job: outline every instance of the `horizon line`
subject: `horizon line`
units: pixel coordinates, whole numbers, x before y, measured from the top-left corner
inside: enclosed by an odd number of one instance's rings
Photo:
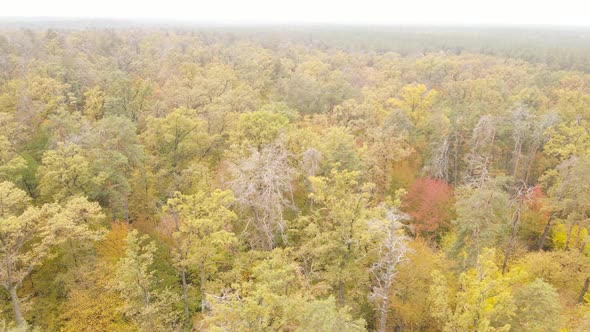
[[[468,22],[448,22],[444,21],[434,22],[419,22],[411,21],[389,22],[335,21],[325,20],[321,21],[305,20],[231,19],[201,19],[179,18],[155,17],[119,17],[97,16],[6,16],[0,15],[0,22],[17,24],[20,23],[51,23],[84,22],[88,23],[97,22],[167,24],[217,26],[317,26],[344,27],[363,27],[367,28],[382,27],[433,27],[466,28],[567,28],[590,29],[590,24],[525,23],[518,23]]]

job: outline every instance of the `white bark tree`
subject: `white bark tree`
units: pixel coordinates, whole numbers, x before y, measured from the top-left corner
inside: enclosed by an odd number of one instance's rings
[[[231,166],[231,170],[233,174],[233,179],[229,184],[236,198],[238,204],[248,215],[248,222],[242,234],[248,233],[248,228],[251,223],[262,237],[263,247],[269,250],[275,247],[278,235],[286,243],[286,227],[283,213],[286,208],[293,208],[292,185],[291,183],[296,170],[290,165],[288,160],[289,154],[281,141],[277,140],[263,148],[260,152],[254,150],[251,156]]]
[[[395,208],[391,208],[386,211],[386,216],[385,220],[375,221],[373,225],[378,237],[380,241],[378,245],[378,257],[371,270],[375,283],[369,297],[375,302],[379,319],[378,332],[386,332],[388,308],[391,292],[391,287],[398,273],[398,266],[407,260],[408,244],[409,238],[404,234],[402,221],[410,219],[407,215]]]

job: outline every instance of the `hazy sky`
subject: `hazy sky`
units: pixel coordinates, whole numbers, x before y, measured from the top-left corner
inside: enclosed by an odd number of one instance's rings
[[[186,21],[233,23],[253,22],[268,23],[284,22],[288,23],[307,22],[391,24],[408,23],[502,24],[590,25],[590,0],[497,0],[493,1],[471,0],[361,0],[354,1],[340,0],[206,0],[72,0],[5,0],[0,9],[0,16],[41,16],[119,18],[152,18],[175,19]]]

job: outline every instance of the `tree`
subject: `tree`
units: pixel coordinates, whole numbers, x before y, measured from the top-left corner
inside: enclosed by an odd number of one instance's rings
[[[295,171],[288,162],[289,153],[279,139],[272,144],[267,145],[262,151],[252,150],[250,157],[239,161],[230,168],[233,178],[229,184],[236,198],[238,204],[248,216],[248,222],[241,233],[249,232],[248,227],[251,223],[255,228],[260,238],[256,239],[252,238],[251,241],[260,242],[262,247],[270,250],[276,246],[278,240],[277,235],[284,244],[286,240],[286,227],[283,212],[285,208],[292,207],[293,202],[291,182]]]
[[[424,171],[431,177],[437,179],[441,179],[447,182],[451,180],[450,174],[452,162],[451,161],[451,144],[453,137],[452,138],[451,124],[447,114],[441,112],[436,114],[437,116],[432,118],[431,123],[433,130],[430,136],[430,155],[424,167]]]
[[[358,288],[360,282],[369,282],[360,275],[366,275],[365,265],[367,256],[365,251],[370,241],[367,228],[367,220],[370,216],[368,211],[373,183],[359,183],[359,172],[333,169],[327,177],[310,177],[312,188],[309,198],[314,202],[312,214],[307,218],[301,218],[300,222],[298,236],[301,240],[300,247],[300,254],[304,262],[303,267],[305,271],[321,271],[320,280],[328,284],[336,292],[339,305],[345,305],[346,289],[355,283]]]
[[[347,307],[338,307],[333,297],[321,300],[311,297],[306,289],[304,278],[298,271],[299,267],[292,259],[292,253],[287,249],[276,248],[270,252],[266,258],[256,262],[249,272],[252,276],[249,280],[234,286],[234,292],[227,292],[219,296],[213,297],[212,310],[204,322],[208,330],[215,331],[279,331],[283,330],[304,331],[365,331],[365,322],[361,319],[355,319],[351,316]]]
[[[22,247],[30,242],[35,243],[35,237],[44,230],[38,225],[41,213],[37,208],[27,207],[31,200],[24,191],[17,189],[11,182],[1,182],[0,187],[0,215],[2,219],[0,225],[0,235],[2,246],[2,268],[0,276],[3,287],[9,292],[11,298],[17,327],[26,324],[23,317],[17,292],[18,287],[35,266],[39,265],[43,259],[49,255],[49,241],[40,241],[26,253]]]
[[[522,210],[520,215],[521,219],[520,237],[525,240],[529,248],[537,248],[539,240],[543,232],[546,223],[549,218],[549,212],[547,208],[547,197],[539,185],[530,187],[524,200]]]
[[[96,240],[102,234],[98,231],[93,231],[91,225],[87,222],[87,218],[101,218],[99,206],[95,203],[90,203],[84,198],[75,198],[62,205],[54,204],[47,204],[39,208],[30,205],[31,201],[29,196],[10,182],[1,182],[0,187],[0,258],[3,263],[0,272],[0,282],[10,295],[17,325],[22,326],[26,323],[23,316],[17,291],[26,277],[30,275],[34,268],[40,265],[54,254],[51,249],[69,239],[75,238],[81,240]]]
[[[322,154],[322,164],[323,172],[328,173],[334,168],[341,170],[358,171],[362,169],[362,162],[358,152],[357,151],[355,139],[346,128],[338,127],[333,127],[323,134],[318,145],[318,149]]]
[[[547,193],[549,197],[549,206],[551,213],[540,241],[540,247],[541,249],[550,229],[551,224],[555,219],[564,221],[568,226],[567,238],[565,242],[565,250],[569,249],[573,229],[576,225],[579,231],[583,227],[587,227],[590,214],[590,196],[589,192],[590,188],[589,182],[590,178],[590,158],[586,157],[581,158],[577,157],[573,157],[557,165],[557,169],[547,171],[542,180],[544,185],[547,189]],[[582,244],[579,240],[577,244],[578,250]]]
[[[394,98],[389,100],[388,102],[401,109],[410,117],[418,130],[422,129],[427,125],[428,117],[427,112],[432,105],[437,94],[436,90],[429,90],[427,93],[427,87],[422,84],[413,84],[411,85],[407,85],[402,88],[399,99]]]
[[[336,301],[333,297],[328,297],[327,299],[310,301],[303,306],[301,317],[299,321],[299,325],[295,331],[300,332],[325,331],[359,332],[366,331],[365,326],[365,322],[361,319],[354,319],[350,314],[348,308],[338,308]]]
[[[118,77],[114,78],[109,86],[109,90],[104,97],[104,110],[107,115],[116,115],[126,117],[136,122],[145,118],[146,109],[148,105],[149,99],[152,93],[152,85],[150,81],[139,78],[131,79],[122,74]],[[100,99],[100,96],[94,96]]]
[[[95,87],[84,92],[84,107],[82,112],[85,116],[94,121],[100,120],[104,115],[104,110],[105,96],[103,91],[99,87]]]
[[[128,199],[131,189],[130,180],[133,168],[143,166],[145,161],[143,148],[138,139],[136,126],[129,118],[114,116],[107,116],[97,121],[94,128],[83,138],[91,164],[90,168],[96,182],[99,181],[100,185],[94,185],[91,191],[93,196],[104,206],[110,208],[113,221],[118,218],[124,219],[128,223],[130,219]]]
[[[334,109],[329,114],[330,122],[338,126],[346,127],[354,134],[359,137],[365,138],[370,131],[379,128],[388,113],[378,104],[373,104],[368,102],[362,103],[357,102],[355,99],[349,99],[334,107]]]
[[[561,313],[563,309],[559,301],[559,296],[555,288],[541,279],[538,279],[517,290],[514,295],[516,310],[511,326],[513,331],[547,331],[547,332],[560,330],[561,325]]]
[[[297,316],[292,310],[301,305],[301,296],[297,294],[301,281],[297,273],[297,265],[292,261],[290,251],[277,248],[267,253],[269,254],[261,260],[256,261],[248,272],[252,277],[232,287],[234,291],[228,290],[218,297],[212,296],[211,311],[205,322],[211,325],[214,331],[230,330],[235,331],[247,331],[280,330],[293,323]]]
[[[52,198],[58,201],[63,200],[73,195],[88,194],[93,178],[90,169],[90,163],[84,154],[83,150],[79,145],[73,144],[59,144],[56,150],[47,150],[43,155],[42,164],[39,168],[39,188],[42,196],[48,200]]]
[[[181,74],[178,80],[172,84],[173,91],[169,92],[174,98],[174,103],[170,106],[179,107],[183,107],[191,109],[197,109],[209,104],[217,103],[221,97],[230,92],[238,83],[235,71],[229,65],[213,62],[203,66],[199,66],[194,63],[182,63],[179,67]]]
[[[461,259],[464,266],[471,266],[482,252],[483,248],[498,246],[508,233],[510,217],[510,198],[504,187],[506,179],[499,178],[488,181],[483,187],[474,187],[463,186],[457,190],[457,197],[455,205],[457,218],[453,221],[457,231],[457,237],[452,250],[453,254]]]
[[[183,181],[180,175],[184,169],[188,168],[191,162],[198,161],[206,157],[210,149],[211,137],[206,133],[204,121],[199,119],[195,110],[182,108],[174,110],[165,116],[160,118],[150,117],[146,118],[146,128],[141,137],[144,145],[149,155],[147,164],[154,177],[165,180],[159,182],[163,188],[158,187],[158,193],[171,195],[178,190]]]
[[[433,300],[433,307],[432,314],[434,318],[439,320],[443,327],[443,331],[510,331],[511,326],[508,322],[515,314],[516,309],[511,292],[511,286],[519,277],[518,275],[510,276],[503,276],[494,262],[494,249],[486,249],[478,257],[475,267],[460,275],[460,289],[452,300],[444,275],[437,271],[433,272],[433,283],[430,289]]]
[[[178,324],[180,315],[173,307],[178,298],[172,292],[167,289],[160,290],[156,288],[157,280],[152,266],[156,249],[155,242],[149,242],[148,236],[144,235],[140,236],[137,230],[131,230],[125,239],[126,245],[125,254],[119,262],[113,281],[113,286],[125,301],[123,308],[125,315],[132,319],[142,330],[155,332],[165,330],[173,330]]]
[[[285,83],[282,93],[288,105],[302,113],[310,114],[331,111],[333,107],[350,98],[357,97],[358,93],[344,77],[343,73],[339,71],[331,71],[329,65],[321,61],[313,60],[301,63]]]
[[[496,137],[496,127],[495,118],[490,115],[484,115],[479,120],[473,129],[470,145],[471,149],[465,156],[466,167],[465,174],[465,183],[476,186],[483,186],[486,181],[490,178],[490,166],[492,163],[494,144]]]
[[[76,266],[79,264],[78,259],[78,255],[83,252],[79,246],[88,242],[93,243],[103,238],[105,233],[101,223],[104,219],[104,215],[98,203],[94,202],[90,202],[84,197],[78,196],[70,198],[61,204],[53,203],[43,205],[44,214],[48,216],[48,226],[54,236],[60,239],[66,246],[64,252],[70,255]]]
[[[543,280],[559,290],[560,296],[560,300],[567,304],[572,305],[579,303],[589,302],[587,291],[587,281],[590,276],[587,271],[590,271],[590,258],[576,250],[574,251],[536,252],[530,253],[520,259],[518,266],[528,273],[531,277],[543,279]]]
[[[5,135],[0,134],[0,180],[12,181],[14,183],[19,183],[22,179],[22,173],[28,168],[27,161],[23,157],[18,155],[17,151],[12,143],[8,139]]]
[[[430,296],[429,289],[432,283],[431,273],[435,270],[439,271],[450,278],[454,275],[450,272],[452,265],[446,258],[430,247],[430,244],[420,239],[416,239],[407,243],[409,249],[407,253],[407,259],[398,266],[398,273],[390,290],[391,298],[389,307],[390,313],[388,320],[388,328],[407,330],[436,330],[440,328],[437,323],[430,314],[433,308],[433,300]]]
[[[63,304],[59,319],[64,322],[62,327],[63,331],[70,332],[118,331],[131,332],[137,331],[137,327],[123,315],[120,309],[124,304],[123,300],[119,295],[108,288],[108,283],[112,277],[113,267],[101,258],[97,263],[100,268],[87,271],[83,275],[83,279],[79,280],[68,292],[67,300]]]
[[[196,265],[200,275],[201,299],[201,312],[205,313],[207,305],[205,283],[210,273],[216,269],[217,261],[228,257],[222,254],[227,251],[228,247],[236,242],[236,238],[231,229],[231,223],[237,219],[235,213],[229,210],[228,206],[233,202],[234,198],[230,191],[217,190],[208,195],[204,190],[194,195],[183,195],[177,192],[173,197],[169,199],[163,210],[170,216],[163,220],[169,229],[167,233],[172,235],[176,265],[180,271],[181,277],[186,318],[189,318],[188,286],[187,281],[187,271]]]
[[[402,209],[412,217],[412,224],[414,227],[414,232],[429,237],[436,237],[440,235],[440,231],[449,228],[452,215],[453,193],[452,189],[444,180],[427,178],[418,178],[409,189],[403,200]]]
[[[389,308],[391,289],[394,282],[399,272],[399,266],[407,260],[408,244],[408,239],[404,234],[401,221],[409,218],[395,208],[390,208],[385,213],[385,221],[374,220],[374,225],[371,226],[375,228],[378,254],[377,259],[372,265],[371,270],[375,284],[369,296],[376,304],[377,310],[379,317],[379,324],[378,331],[385,332],[387,327],[387,316]]]
[[[365,164],[369,166],[369,171],[372,177],[373,181],[378,187],[381,193],[386,192],[391,184],[391,180],[393,171],[393,166],[407,159],[415,150],[408,142],[407,132],[398,127],[397,122],[390,116],[385,123],[379,126],[371,127],[368,131],[367,136],[367,152]],[[359,168],[348,168],[352,170]]]
[[[266,146],[277,140],[281,134],[285,133],[288,123],[288,118],[283,115],[266,111],[256,111],[240,115],[235,131],[232,135],[231,139],[234,144],[238,146],[241,151],[247,151],[254,149],[260,151]]]

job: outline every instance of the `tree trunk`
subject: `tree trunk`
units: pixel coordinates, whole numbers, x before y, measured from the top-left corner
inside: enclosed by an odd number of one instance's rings
[[[183,295],[183,299],[185,315],[187,320],[190,318],[189,315],[188,293],[186,278],[186,272],[184,267],[183,266],[181,273],[182,287]]]
[[[578,303],[583,303],[584,301],[585,294],[586,294],[590,285],[590,277],[586,278],[583,288],[580,294],[578,299]]]
[[[23,318],[20,305],[20,301],[17,294],[17,290],[16,287],[12,287],[8,290],[10,295],[13,307],[13,309],[17,326],[19,327],[23,326],[25,322]]]
[[[29,279],[31,286],[33,294],[34,293],[36,293],[35,285],[32,277],[32,274],[29,274]],[[582,248],[582,250],[581,253],[583,250]]]
[[[386,331],[387,323],[387,311],[389,299],[389,295],[385,295],[382,305],[380,309],[379,328],[379,332],[384,332]],[[387,289],[386,294],[390,293]]]
[[[77,256],[76,256],[72,240],[70,239],[68,239],[68,241],[69,247],[71,251],[74,264],[74,265],[77,269],[78,266],[78,263]]]
[[[568,230],[567,236],[565,244],[564,250],[568,251],[569,249],[570,242],[573,229],[573,224],[571,224]]]
[[[129,214],[128,199],[127,194],[125,194],[124,199],[124,206],[125,220],[128,225],[129,223]]]
[[[453,174],[454,178],[454,185],[456,186],[458,182],[458,169],[459,171],[458,162],[458,155],[459,143],[459,139],[457,135],[457,133],[455,133],[454,160],[454,166],[453,164],[454,170]]]
[[[507,265],[512,249],[513,245],[513,241],[515,234],[515,228],[513,224],[512,232],[509,238],[508,244],[505,252],[502,267],[502,275],[504,275],[506,271]]]
[[[204,288],[205,280],[205,274],[204,261],[201,261],[200,266],[200,280],[201,300],[201,313],[203,314],[205,313],[206,303],[205,286]]]
[[[517,174],[520,161],[521,151],[521,146],[514,150],[517,150],[517,152],[515,152],[515,159],[513,173],[513,177],[516,178],[517,178]]]
[[[516,237],[520,221],[521,213],[522,206],[524,202],[524,197],[520,197],[518,209],[515,213],[512,223],[511,233],[509,239],[506,249],[502,266],[502,275],[504,275],[506,271],[508,261],[511,254],[514,248],[514,241]]]
[[[524,181],[526,184],[530,184],[529,181],[532,171],[532,170],[535,160],[534,156],[535,157],[538,148],[534,148],[530,154],[529,154]]]
[[[509,238],[509,243],[506,250],[502,266],[502,275],[504,275],[506,271],[507,265],[509,258],[510,253],[511,255],[512,247],[512,240],[513,242],[512,235],[510,239]]]
[[[116,218],[115,209],[112,202],[112,198],[109,198],[109,208],[111,209],[112,221],[112,222],[116,222]]]
[[[339,282],[339,304],[341,307],[344,306],[344,283],[341,279]]]
[[[583,253],[587,244],[587,241],[584,241],[579,250],[580,253]]]
[[[545,227],[543,233],[539,242],[538,250],[542,250],[544,247],[547,236],[551,226],[552,221],[554,217],[554,214],[552,214],[549,218]]]

